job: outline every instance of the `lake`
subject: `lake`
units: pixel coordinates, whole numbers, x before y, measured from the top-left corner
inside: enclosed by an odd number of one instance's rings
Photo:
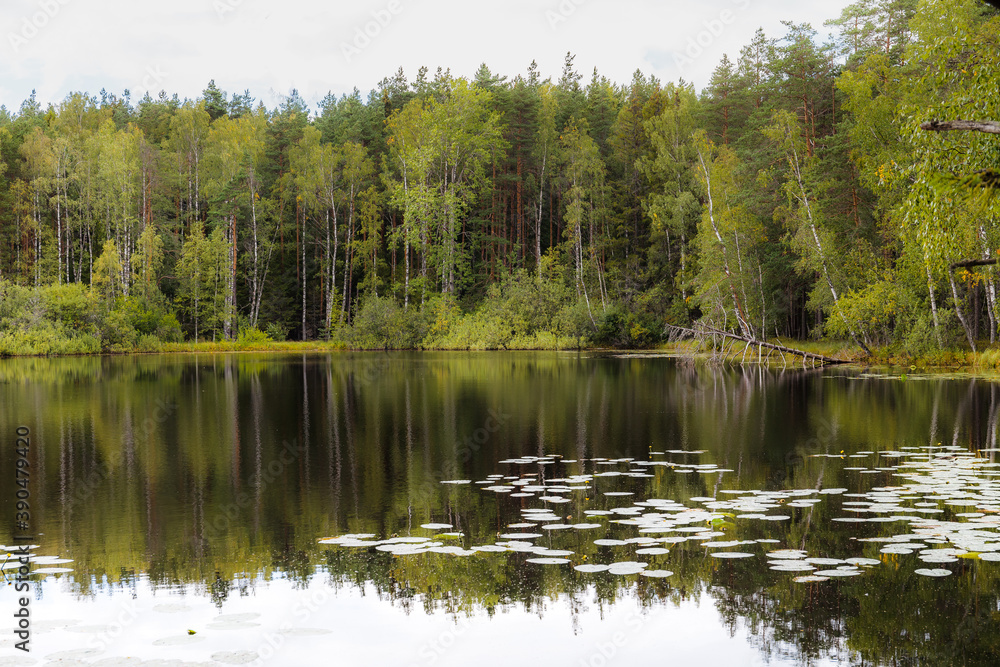
[[[996,459],[1000,393],[995,378],[890,374],[839,368],[807,370],[720,367],[656,354],[566,353],[357,353],[298,355],[227,354],[0,360],[0,540],[10,551],[24,531],[16,527],[17,427],[29,430],[31,592],[15,594],[16,560],[6,559],[0,609],[7,628],[0,637],[0,665],[486,665],[543,664],[594,667],[643,664],[780,665],[990,665],[1000,661],[1000,466]],[[30,654],[15,649],[14,616],[22,596],[30,595]]]

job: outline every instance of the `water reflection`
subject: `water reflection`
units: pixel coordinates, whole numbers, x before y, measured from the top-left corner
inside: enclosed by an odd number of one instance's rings
[[[649,612],[710,602],[727,632],[748,634],[762,656],[797,662],[828,659],[884,664],[990,664],[999,653],[997,563],[962,561],[947,580],[924,580],[892,561],[854,580],[801,585],[768,570],[761,559],[721,562],[696,544],[676,545],[656,563],[676,573],[666,580],[581,574],[567,567],[531,566],[522,554],[398,557],[375,550],[345,550],[316,544],[317,537],[350,533],[428,535],[423,522],[451,523],[463,547],[494,542],[534,499],[484,493],[473,485],[441,485],[440,481],[532,472],[546,479],[596,471],[594,458],[647,460],[669,450],[706,450],[698,459],[733,471],[725,474],[662,474],[621,484],[640,498],[667,498],[683,503],[730,489],[846,488],[856,492],[899,483],[889,468],[863,477],[839,459],[814,456],[940,444],[976,452],[996,448],[999,393],[990,378],[865,377],[853,372],[726,369],[665,358],[564,354],[429,354],[249,355],[7,360],[0,362],[0,424],[30,426],[33,439],[32,515],[42,552],[75,558],[73,574],[60,576],[76,596],[91,600],[108,591],[139,596],[138,590],[190,590],[218,607],[255,598],[279,583],[304,592],[321,583],[344,598],[362,592],[406,612],[501,615],[521,611],[548,618],[565,612],[576,629],[581,618],[628,607]],[[723,528],[737,539],[774,539],[787,546],[856,556],[860,546],[850,538],[882,535],[883,525],[837,525],[838,504],[826,503],[793,510],[790,522]],[[548,536],[549,544],[598,561],[606,553],[583,536]],[[572,461],[530,468],[497,462],[530,454]],[[588,501],[586,507],[613,507],[633,501],[614,497]],[[12,479],[14,455],[0,457],[0,479]],[[558,510],[581,521],[582,501],[573,501]],[[13,517],[13,504],[5,494],[0,508]],[[39,596],[55,581],[36,584]]]

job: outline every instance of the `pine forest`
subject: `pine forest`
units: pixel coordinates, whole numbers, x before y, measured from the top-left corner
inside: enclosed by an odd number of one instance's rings
[[[513,349],[594,346],[641,348],[666,344],[678,327],[706,326],[752,340],[825,340],[866,355],[887,351],[916,356],[948,350],[981,350],[995,343],[1000,326],[996,261],[1000,250],[1000,204],[993,193],[1000,174],[1000,12],[976,0],[861,0],[822,26],[785,22],[783,35],[757,34],[740,52],[722,58],[704,89],[636,74],[625,83],[578,70],[568,53],[559,77],[544,78],[533,61],[522,74],[495,73],[484,63],[471,79],[407,63],[367,94],[329,95],[313,109],[294,91],[274,109],[210,82],[199,98],[77,92],[46,108],[32,98],[0,110],[0,355],[152,351],[176,343],[306,340],[353,348]]]

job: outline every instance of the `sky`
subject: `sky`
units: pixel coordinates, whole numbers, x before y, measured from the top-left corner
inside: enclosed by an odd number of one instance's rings
[[[566,52],[575,54],[575,66],[587,83],[594,68],[616,83],[628,83],[637,69],[662,81],[687,80],[701,90],[724,53],[734,59],[760,26],[774,38],[785,33],[781,20],[812,24],[822,41],[832,30],[822,23],[837,16],[849,2],[807,3],[789,0],[715,0],[685,2],[644,0],[511,0],[501,3],[447,0],[160,0],[1,0],[0,5],[0,104],[15,112],[34,89],[43,107],[79,90],[96,96],[102,89],[118,95],[129,89],[135,102],[147,91],[155,96],[161,89],[184,98],[198,98],[210,79],[230,94],[249,90],[253,97],[273,109],[295,88],[314,111],[329,91],[339,96],[358,87],[363,95],[401,68],[412,83],[420,66],[448,68],[454,76],[472,76],[483,62],[495,73],[512,78],[525,72],[534,59],[543,77],[559,78]]]

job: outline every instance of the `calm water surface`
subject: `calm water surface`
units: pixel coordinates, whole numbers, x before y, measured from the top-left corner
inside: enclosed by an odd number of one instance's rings
[[[12,584],[0,591],[0,665],[223,665],[483,665],[788,664],[987,665],[1000,663],[1000,561],[1000,468],[994,464],[1000,391],[991,378],[894,376],[846,370],[789,371],[719,368],[665,357],[562,353],[464,354],[225,355],[0,360],[0,542],[14,541],[15,427],[31,429],[31,531],[36,534],[31,592],[32,653],[15,651],[11,619],[17,603]]]

